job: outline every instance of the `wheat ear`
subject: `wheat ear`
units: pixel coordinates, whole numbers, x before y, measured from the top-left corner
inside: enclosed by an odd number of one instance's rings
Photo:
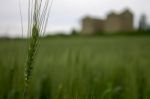
[[[32,71],[34,66],[33,65],[35,58],[39,43],[39,38],[41,34],[42,36],[45,32],[45,31],[47,24],[50,11],[52,6],[53,0],[51,2],[51,4],[49,0],[28,0],[28,5],[29,3],[28,10],[28,34],[30,35],[28,35],[30,39],[29,43],[29,47],[27,55],[27,59],[25,65],[25,74],[24,72],[25,78],[25,86],[24,88],[23,99],[27,99],[28,91],[29,81],[31,77]]]

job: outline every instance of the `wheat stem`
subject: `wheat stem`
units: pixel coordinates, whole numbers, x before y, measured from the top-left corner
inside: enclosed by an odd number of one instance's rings
[[[28,33],[30,37],[29,47],[27,55],[27,60],[25,66],[25,75],[24,73],[25,79],[25,84],[23,96],[23,99],[27,99],[29,83],[30,78],[31,78],[33,67],[34,67],[33,64],[35,60],[36,53],[38,48],[37,47],[39,44],[39,40],[40,34],[44,34],[44,32],[45,32],[48,20],[49,14],[52,4],[53,0],[50,5],[49,0],[44,0],[46,1],[40,0],[29,0],[28,3],[29,1],[28,5],[29,3],[28,10]],[[43,8],[40,6],[44,6]],[[45,5],[42,5],[43,4]]]

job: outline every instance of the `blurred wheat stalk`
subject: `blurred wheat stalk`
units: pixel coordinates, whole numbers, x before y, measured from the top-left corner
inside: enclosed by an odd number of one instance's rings
[[[23,99],[26,99],[27,98],[28,88],[29,80],[31,76],[32,72],[34,66],[33,65],[35,58],[36,53],[38,48],[37,48],[39,44],[39,37],[42,35],[44,35],[48,21],[50,11],[52,6],[53,0],[49,1],[51,0],[28,0],[28,32],[27,30],[28,34],[28,35],[30,39],[29,43],[29,47],[27,55],[27,59],[25,65],[25,83]]]

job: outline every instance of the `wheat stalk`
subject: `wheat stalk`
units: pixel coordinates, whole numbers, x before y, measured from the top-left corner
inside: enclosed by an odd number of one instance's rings
[[[27,99],[28,86],[30,77],[31,77],[32,71],[34,66],[33,65],[35,58],[36,53],[37,51],[37,47],[39,44],[39,38],[42,33],[42,36],[45,32],[47,24],[50,11],[52,6],[53,0],[51,2],[51,4],[49,0],[28,0],[28,6],[29,4],[28,9],[28,35],[30,38],[29,47],[28,51],[27,58],[25,66],[25,86],[23,95],[23,99]]]

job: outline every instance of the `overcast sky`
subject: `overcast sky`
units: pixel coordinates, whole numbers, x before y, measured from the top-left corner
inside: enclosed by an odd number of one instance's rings
[[[80,20],[83,16],[88,15],[104,18],[105,18],[107,13],[112,10],[118,12],[118,13],[122,11],[123,9],[128,8],[134,13],[135,19],[135,26],[137,26],[138,21],[141,14],[146,14],[149,22],[150,22],[150,18],[149,20],[150,14],[150,0],[54,0],[52,10],[48,24],[47,31],[68,31],[72,29],[72,28],[76,28],[79,29],[80,27]],[[19,0],[0,0],[0,35],[7,36],[7,35],[11,35],[15,36],[17,35],[21,35],[20,21],[19,8]],[[24,29],[26,29],[27,17],[27,8],[28,6],[27,1],[29,0],[21,0],[22,12],[23,17]],[[26,35],[26,33],[24,30],[24,35]]]

